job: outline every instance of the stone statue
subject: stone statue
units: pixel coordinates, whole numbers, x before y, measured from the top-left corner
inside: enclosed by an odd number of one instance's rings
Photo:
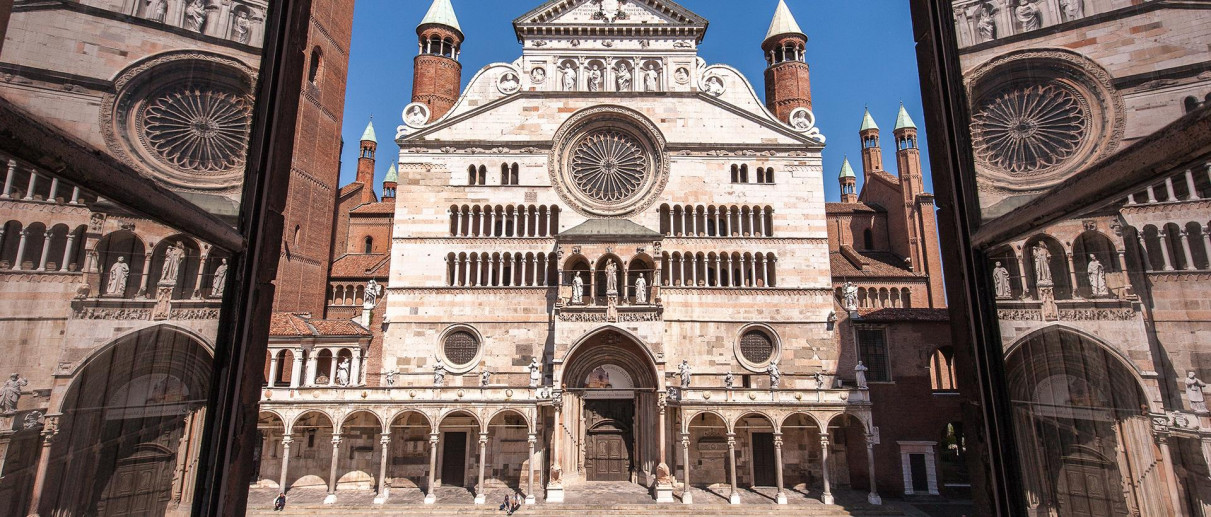
[[[233,31],[235,39],[238,43],[248,44],[250,41],[250,33],[251,23],[247,11],[239,10],[236,15]]]
[[[689,389],[692,375],[692,370],[687,360],[683,360],[678,367],[678,372],[680,376],[682,389]]]
[[[705,84],[707,93],[717,96],[722,95],[726,89],[722,79],[718,76],[711,76],[706,79]],[[798,121],[793,123],[797,127],[801,127]],[[801,114],[799,118],[805,118]],[[803,125],[807,125],[805,121]]]
[[[813,378],[817,389],[822,389],[825,384],[824,378],[821,372],[817,372],[813,374]]]
[[[395,378],[397,374],[396,370],[392,370],[384,373],[385,379],[386,384],[390,386],[395,384]]]
[[[730,390],[734,389],[734,385],[735,379],[733,373],[730,371],[728,371],[724,379],[726,389]]]
[[[854,311],[858,309],[857,301],[858,287],[851,282],[847,281],[842,288],[844,308],[849,311]]]
[[[1051,257],[1050,253],[1046,246],[1041,243],[1037,243],[1032,249],[1036,280],[1039,285],[1052,285],[1052,277],[1049,261]]]
[[[779,388],[781,374],[776,360],[769,362],[767,369],[770,379],[770,389],[775,390]]]
[[[807,130],[811,128],[812,124],[808,116],[808,112],[805,110],[797,110],[790,122],[791,126],[799,130]]]
[[[618,267],[614,261],[609,261],[606,266],[605,270],[606,276],[607,295],[612,294],[616,295],[618,291],[617,276]]]
[[[224,294],[228,268],[227,259],[223,257],[219,266],[215,270],[213,274],[211,297],[220,297]]]
[[[1000,261],[996,261],[994,266],[993,275],[996,297],[1001,299],[1010,298],[1012,294],[1012,288],[1010,282],[1010,274]]]
[[[647,290],[647,283],[644,275],[640,274],[635,283],[635,300],[636,304],[646,304],[648,299]]]
[[[575,91],[576,87],[576,72],[574,68],[571,64],[566,64],[561,70],[562,74],[562,85],[564,91]]]
[[[415,105],[407,110],[407,121],[409,125],[416,126],[420,126],[427,122],[428,117],[423,107],[419,105]]]
[[[541,366],[537,357],[533,357],[532,361],[528,367],[530,378],[530,387],[538,387],[541,379]]]
[[[185,9],[184,24],[184,28],[196,32],[201,32],[205,19],[205,7],[202,0],[191,0]]]
[[[1090,284],[1091,292],[1092,296],[1107,296],[1109,293],[1106,283],[1106,275],[1104,266],[1100,263],[1094,255],[1090,253],[1087,269],[1088,280]]]
[[[348,386],[350,383],[350,371],[351,363],[348,358],[343,358],[338,364],[336,375],[337,383],[342,386]]]
[[[579,274],[574,274],[572,282],[572,292],[571,303],[576,304],[583,304],[583,293],[584,289],[583,282]]]
[[[1189,371],[1185,380],[1186,392],[1192,410],[1198,412],[1206,412],[1207,408],[1202,389],[1207,386],[1204,382],[1197,378],[1194,371]]]
[[[1029,0],[1018,0],[1017,6],[1014,10],[1014,14],[1018,21],[1022,32],[1032,31],[1041,28],[1042,24],[1041,11]]]
[[[21,388],[28,385],[28,380],[20,378],[17,373],[13,373],[0,390],[0,414],[11,414],[16,411],[18,402],[21,395]]]
[[[868,389],[866,373],[869,368],[865,366],[862,361],[859,361],[854,369],[856,382],[859,389]]]
[[[647,67],[643,70],[643,75],[645,91],[659,91],[659,73],[654,64],[649,63]]]
[[[997,28],[995,20],[993,17],[994,12],[994,8],[990,3],[986,3],[981,6],[979,12],[978,19],[976,28],[978,33],[979,43],[995,40],[997,36]]]
[[[186,250],[182,242],[178,242],[174,245],[169,247],[165,252],[160,281],[159,284],[163,285],[176,285],[178,281],[181,271],[180,267],[186,255]]]
[[[485,368],[481,373],[480,378],[480,382],[481,386],[486,387],[490,384],[490,379],[491,373]]]
[[[596,65],[592,65],[587,73],[588,86],[589,92],[596,92],[601,91],[603,83],[603,74],[601,69]]]
[[[148,0],[145,12],[146,18],[152,21],[164,23],[167,11],[167,0]]]
[[[441,387],[444,383],[444,379],[446,374],[446,370],[444,365],[440,357],[436,359],[434,367],[434,386]]]
[[[546,73],[545,68],[537,67],[531,70],[531,81],[536,84],[540,84],[546,81]]]
[[[124,296],[129,276],[129,266],[125,261],[124,257],[119,256],[116,261],[111,267],[109,271],[109,276],[105,294],[119,297]]]
[[[616,75],[617,91],[622,92],[631,91],[631,72],[625,64],[621,64],[616,70]]]
[[[1059,0],[1059,5],[1064,17],[1065,21],[1071,21],[1083,18],[1084,17],[1083,6],[1083,0]]]
[[[508,72],[501,76],[499,83],[499,89],[505,94],[516,92],[520,87],[520,80],[518,76],[512,72]]]
[[[374,279],[370,279],[365,287],[364,302],[364,307],[368,307],[372,308],[376,306],[378,297],[382,294],[383,287]]]

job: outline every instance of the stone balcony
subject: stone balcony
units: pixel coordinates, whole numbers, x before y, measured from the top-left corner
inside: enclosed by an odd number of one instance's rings
[[[734,389],[718,388],[691,388],[683,390],[678,389],[677,397],[669,396],[679,406],[735,406],[775,404],[786,407],[805,406],[857,406],[870,404],[869,391],[864,389],[782,389],[774,390],[755,388]]]

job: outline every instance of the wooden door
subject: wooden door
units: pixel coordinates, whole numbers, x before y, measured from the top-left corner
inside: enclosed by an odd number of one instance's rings
[[[444,444],[442,449],[441,480],[442,485],[449,486],[465,486],[466,449],[467,441],[467,432],[445,432],[444,437]]]
[[[171,485],[175,456],[171,451],[156,445],[141,444],[131,456],[118,461],[112,476],[106,486],[98,503],[96,515],[103,517],[130,517],[163,515],[171,496]]]
[[[589,435],[586,445],[586,480],[591,481],[628,481],[630,477],[630,457],[624,435],[616,430],[612,430],[601,432],[595,432]]]
[[[776,486],[776,460],[774,448],[773,433],[752,433],[753,468],[753,486],[769,487]]]
[[[928,493],[929,489],[926,456],[923,454],[909,454],[911,479],[911,485],[914,493],[921,494]]]

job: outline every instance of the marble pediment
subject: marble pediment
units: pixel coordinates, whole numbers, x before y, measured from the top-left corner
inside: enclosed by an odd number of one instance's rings
[[[551,28],[590,27],[604,28],[613,27],[658,26],[705,30],[708,21],[673,1],[650,0],[554,0],[546,3],[518,18],[513,22],[521,36],[524,28],[545,27]]]

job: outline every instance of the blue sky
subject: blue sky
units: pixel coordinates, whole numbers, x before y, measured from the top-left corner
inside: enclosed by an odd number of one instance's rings
[[[826,200],[839,199],[836,177],[845,154],[860,172],[860,145],[857,132],[866,105],[883,131],[884,169],[895,172],[894,143],[890,133],[901,101],[919,127],[927,189],[931,184],[916,62],[907,0],[786,0],[801,27],[808,36],[807,60],[811,67],[813,106],[817,121],[828,140],[824,155]],[[379,143],[375,190],[399,151],[393,140],[403,107],[410,102],[413,59],[417,49],[415,28],[428,8],[431,0],[356,0],[343,133],[345,144],[342,160],[341,185],[354,180],[358,143],[369,117],[373,114]],[[709,63],[727,63],[746,75],[758,93],[764,96],[764,62],[760,48],[778,0],[684,0],[679,3],[711,21],[699,53]],[[541,4],[542,0],[451,0],[467,40],[462,47],[463,85],[482,67],[492,62],[513,62],[522,52],[511,27],[513,19]]]

